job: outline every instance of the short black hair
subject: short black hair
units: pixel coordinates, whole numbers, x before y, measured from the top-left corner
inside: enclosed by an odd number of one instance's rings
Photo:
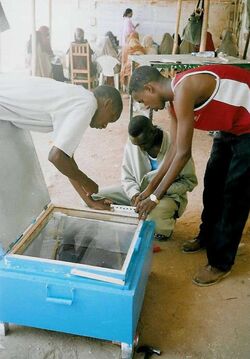
[[[135,116],[130,120],[128,128],[128,132],[130,136],[135,137],[136,137],[143,133],[146,133],[148,130],[149,129],[153,127],[152,121],[148,117],[140,115],[136,116]]]
[[[136,92],[143,89],[144,85],[150,82],[154,81],[156,82],[161,81],[162,77],[163,77],[157,69],[153,67],[149,66],[142,66],[137,68],[136,68],[132,74],[129,85],[129,93],[132,94],[132,92]]]
[[[123,109],[123,104],[121,96],[119,91],[115,88],[111,86],[105,85],[101,85],[94,89],[94,94],[96,98],[98,98],[111,99],[116,113],[120,115]]]

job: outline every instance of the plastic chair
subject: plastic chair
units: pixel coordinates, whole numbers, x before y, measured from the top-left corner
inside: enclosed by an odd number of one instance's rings
[[[99,85],[102,85],[104,80],[104,76],[111,77],[115,78],[114,79],[114,82],[115,88],[119,90],[119,73],[114,73],[114,69],[117,64],[120,64],[120,62],[115,58],[111,56],[107,55],[103,55],[96,59],[96,62],[100,65],[101,69],[101,72],[99,76]]]

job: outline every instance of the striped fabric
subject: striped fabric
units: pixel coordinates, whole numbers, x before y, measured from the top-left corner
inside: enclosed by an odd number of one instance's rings
[[[176,75],[172,82],[172,88],[175,93],[176,88],[181,81],[190,76],[198,74],[210,74],[216,78],[216,85],[213,93],[209,99],[201,106],[194,109],[195,128],[210,131],[224,131],[239,135],[246,133],[250,133],[250,72],[235,66],[227,65],[209,65],[186,71]]]

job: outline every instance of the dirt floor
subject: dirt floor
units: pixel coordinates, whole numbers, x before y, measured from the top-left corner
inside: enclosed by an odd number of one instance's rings
[[[232,273],[222,282],[212,287],[202,288],[196,286],[190,281],[200,265],[206,264],[206,256],[204,252],[193,254],[182,254],[181,249],[183,241],[191,239],[197,234],[201,209],[202,181],[205,166],[213,140],[207,133],[196,131],[194,138],[193,152],[199,184],[189,196],[188,207],[182,218],[178,220],[173,237],[170,241],[160,244],[161,252],[154,254],[152,267],[138,329],[141,344],[150,344],[162,350],[161,358],[168,359],[250,359],[250,351],[250,226],[246,227]],[[76,336],[42,330],[11,325],[9,335],[0,339],[0,359],[19,359],[104,359],[119,358],[120,352],[119,347],[113,344]],[[121,118],[118,122],[101,131],[88,129],[76,154],[76,161],[82,169],[100,185],[104,186],[119,183],[120,169],[123,149],[127,136],[128,112],[128,101],[124,100],[125,109]],[[51,143],[50,136],[43,134],[35,134],[34,139],[51,197],[53,203],[78,208],[82,207],[81,200],[71,187],[67,179],[57,172],[47,160],[48,150]],[[165,112],[161,111],[155,115],[155,122],[166,129],[168,125]],[[136,353],[135,358],[144,358]]]

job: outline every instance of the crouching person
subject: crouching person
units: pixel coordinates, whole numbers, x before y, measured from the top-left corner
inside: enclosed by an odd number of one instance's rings
[[[158,170],[165,155],[168,151],[170,144],[169,134],[156,126],[152,124],[151,120],[144,116],[136,116],[130,121],[128,129],[129,134],[129,138],[124,150],[123,160],[121,172],[121,185],[103,188],[94,198],[106,198],[111,200],[115,204],[136,206],[136,200],[140,193],[143,192]],[[187,192],[192,190],[197,184],[197,180],[193,160],[191,159],[186,165],[176,180],[170,187],[165,195],[148,215],[148,219],[155,221],[156,227],[156,232],[155,237],[160,240],[167,240],[172,234],[175,225],[176,219],[182,215],[187,205]]]

